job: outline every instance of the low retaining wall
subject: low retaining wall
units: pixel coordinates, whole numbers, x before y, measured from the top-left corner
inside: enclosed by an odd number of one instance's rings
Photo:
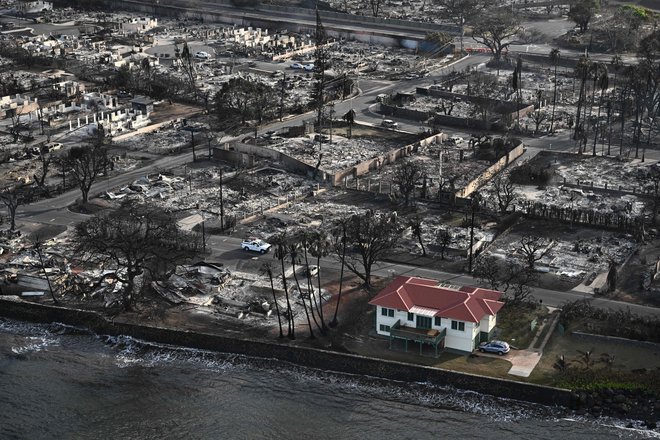
[[[239,354],[254,357],[275,359],[304,366],[343,373],[372,376],[390,380],[413,382],[427,382],[438,385],[447,385],[466,390],[507,398],[549,405],[569,406],[572,402],[572,395],[569,390],[547,387],[501,379],[491,378],[452,371],[323,350],[243,339],[236,339],[217,335],[133,324],[108,320],[94,312],[30,303],[19,300],[0,299],[0,315],[10,318],[44,323],[61,322],[71,325],[86,327],[99,334],[114,335],[126,335],[152,342],[177,345],[200,349]]]

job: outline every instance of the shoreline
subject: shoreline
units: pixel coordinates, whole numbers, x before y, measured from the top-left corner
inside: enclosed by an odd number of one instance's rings
[[[560,406],[571,409],[575,406],[575,394],[569,390],[436,368],[314,348],[286,345],[261,340],[231,337],[208,333],[124,322],[119,319],[109,319],[96,312],[27,302],[19,299],[0,298],[0,315],[8,318],[41,323],[59,322],[64,324],[83,327],[101,335],[128,336],[145,341],[225,353],[231,353],[265,359],[275,359],[306,367],[316,368],[334,372],[368,376],[404,382],[426,382],[441,386],[448,386],[498,397],[551,406]]]
[[[261,339],[239,338],[204,332],[141,324],[108,318],[94,311],[28,302],[16,297],[0,297],[0,317],[42,324],[58,323],[83,328],[101,336],[127,336],[149,343],[165,344],[185,348],[205,350],[220,353],[241,355],[264,361],[271,359],[299,366],[321,370],[332,373],[353,375],[412,384],[427,384],[443,387],[448,386],[459,390],[473,392],[493,397],[572,410],[578,416],[589,414],[595,417],[608,416],[627,422],[638,421],[647,429],[655,430],[657,426],[656,415],[660,401],[647,402],[649,396],[625,390],[618,391],[607,389],[597,391],[565,389],[401,362],[354,354],[309,347],[294,346]],[[635,404],[650,404],[646,411],[632,418],[624,417]]]

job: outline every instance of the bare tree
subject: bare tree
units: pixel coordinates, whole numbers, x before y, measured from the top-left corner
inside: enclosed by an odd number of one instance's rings
[[[399,191],[404,196],[404,206],[407,207],[409,206],[410,197],[418,184],[420,184],[423,178],[423,171],[418,162],[409,160],[402,163],[396,167],[393,173],[393,183],[397,186]]]
[[[101,174],[106,172],[110,162],[107,156],[107,151],[104,146],[96,145],[82,147],[74,147],[69,150],[67,154],[60,159],[60,167],[63,172],[70,172],[81,191],[82,195],[82,202],[87,203],[90,190],[94,183]]]
[[[536,272],[521,265],[507,261],[500,263],[496,257],[485,257],[479,259],[474,270],[474,276],[478,279],[490,289],[501,291],[507,293],[507,303],[511,303],[515,304],[525,301],[531,297],[531,285],[536,281],[537,277]]]
[[[570,9],[568,15],[568,17],[576,23],[580,29],[580,32],[583,33],[587,31],[589,27],[589,24],[595,13],[598,11],[600,4],[600,0],[573,0],[570,5]]]
[[[506,213],[510,205],[519,198],[518,186],[507,176],[502,176],[501,174],[492,179],[493,187],[497,200],[499,209],[501,213]]]
[[[396,215],[376,214],[370,211],[363,214],[355,215],[351,217],[346,226],[346,242],[348,247],[354,249],[351,253],[346,255],[345,264],[348,269],[364,281],[364,285],[368,290],[371,286],[371,277],[373,265],[388,256],[398,241],[400,230]],[[335,246],[335,253],[339,256],[341,250]]]
[[[427,255],[422,236],[423,227],[422,226],[422,218],[419,216],[414,216],[409,222],[409,226],[414,237],[416,237],[421,247],[423,257]]]
[[[0,191],[0,201],[7,207],[10,219],[10,230],[14,231],[16,227],[15,220],[16,214],[18,207],[30,201],[30,193],[28,188],[23,185],[9,185]]]
[[[538,236],[531,235],[527,235],[522,237],[516,250],[522,255],[528,269],[534,269],[535,262],[539,261],[549,252],[551,243],[548,240]]]
[[[46,197],[49,197],[49,193],[47,185],[44,183],[47,177],[52,160],[52,156],[44,151],[44,148],[41,148],[39,154],[39,161],[40,169],[32,175],[36,184],[44,193]]]
[[[460,37],[460,50],[463,54],[465,28],[465,24],[468,23],[484,8],[485,4],[484,0],[435,0],[434,3],[442,7],[444,10],[443,19],[446,14],[455,25],[459,26],[461,30]]]
[[[197,236],[185,233],[178,229],[175,217],[158,208],[144,204],[126,202],[119,209],[96,215],[90,219],[78,224],[75,229],[74,238],[77,253],[93,261],[108,264],[116,268],[116,276],[124,285],[122,296],[122,304],[125,310],[130,310],[135,301],[135,278],[148,270],[154,278],[157,267],[173,267],[176,263],[193,256],[199,251],[201,240]]]
[[[380,12],[380,8],[382,3],[382,0],[369,0],[369,6],[370,4],[372,15],[377,18]]]
[[[437,233],[437,243],[440,248],[441,256],[441,260],[442,258],[444,261],[445,253],[447,249],[451,243],[452,239],[451,234],[445,229],[439,229]]]
[[[499,65],[504,50],[507,49],[511,42],[506,40],[518,33],[520,29],[520,23],[518,17],[511,11],[506,8],[501,8],[486,14],[481,14],[474,20],[472,38],[477,42],[484,45],[490,49],[493,55],[495,62]]]
[[[13,142],[17,142],[21,135],[27,128],[21,121],[22,109],[16,109],[16,111],[12,114],[10,118],[11,120],[11,124],[9,128],[9,131],[13,138]]]
[[[537,109],[529,115],[530,119],[534,122],[535,126],[534,134],[538,134],[540,126],[544,122],[548,119],[548,116],[546,112],[540,109]]]

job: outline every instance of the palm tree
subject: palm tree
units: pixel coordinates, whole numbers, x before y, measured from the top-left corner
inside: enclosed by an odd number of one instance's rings
[[[310,254],[317,259],[316,265],[317,269],[318,299],[317,310],[321,320],[323,333],[327,328],[324,319],[321,292],[321,271],[320,262],[321,258],[326,256],[329,254],[330,246],[328,235],[324,230],[318,229],[312,233],[312,239],[310,243]]]
[[[615,95],[617,83],[617,75],[623,64],[620,56],[617,54],[613,56],[613,57],[610,63],[614,71],[613,91],[608,102],[607,124],[609,128],[608,141],[608,156],[611,152],[611,144],[612,132],[613,128],[611,124],[611,115],[613,108],[614,103],[613,98]]]
[[[272,266],[269,262],[264,262],[261,268],[260,272],[267,275],[269,279],[271,287],[271,291],[272,293],[277,315],[279,328],[279,338],[283,338],[284,336],[279,307],[277,300],[275,291],[274,286],[274,277],[273,273]]]
[[[607,68],[605,64],[599,63],[598,64],[600,67],[598,77],[595,85],[597,85],[600,90],[600,96],[598,108],[597,118],[595,128],[595,134],[593,146],[593,150],[592,155],[595,156],[596,154],[596,145],[599,133],[600,119],[601,110],[603,102],[603,96],[604,92],[608,89],[609,85],[609,80]]]
[[[283,289],[284,289],[287,306],[287,316],[288,326],[287,337],[290,339],[295,339],[295,328],[289,295],[286,280],[286,274],[284,261],[287,256],[287,240],[286,231],[273,237],[269,240],[274,244],[275,251],[274,252],[274,257],[280,261],[281,265]]]
[[[596,92],[597,87],[600,82],[603,75],[606,77],[607,75],[607,69],[605,64],[600,62],[593,62],[590,67],[590,71],[593,75],[593,83],[590,104],[588,108],[588,115],[585,119],[585,124],[584,151],[586,151],[589,124],[591,121],[592,109],[594,104]],[[594,144],[593,151],[593,155],[596,156],[595,142]],[[597,131],[597,122],[594,126],[596,133]],[[604,80],[607,81],[607,78]],[[600,107],[599,110],[600,113]]]
[[[551,61],[554,65],[554,87],[553,104],[551,116],[551,120],[550,133],[553,133],[554,120],[555,116],[555,112],[557,96],[557,68],[560,57],[560,50],[554,47],[550,52],[549,57]]]
[[[576,77],[580,78],[580,86],[575,122],[574,139],[580,141],[579,153],[582,153],[582,144],[581,139],[583,132],[582,110],[586,99],[586,84],[591,63],[591,62],[588,56],[581,56],[575,67],[575,73]]]
[[[347,236],[346,231],[348,219],[340,219],[337,225],[333,230],[333,237],[334,241],[333,246],[336,250],[340,252],[341,267],[340,276],[340,282],[338,296],[333,318],[329,325],[332,327],[336,327],[338,323],[337,318],[338,310],[341,298],[344,278],[343,277],[344,272],[347,243]]]
[[[287,248],[288,254],[290,258],[294,277],[298,291],[305,313],[308,324],[310,335],[310,339],[315,339],[315,334],[314,334],[308,309],[305,300],[304,295],[301,289],[296,271],[296,264],[300,258],[299,254],[300,244],[295,240],[291,240],[288,244]],[[312,294],[309,291],[308,294]]]
[[[307,286],[309,306],[313,320],[318,329],[323,333],[325,332],[323,328],[317,320],[314,312],[315,308],[318,312],[318,307],[314,291],[313,282],[310,273],[311,274],[308,256],[309,247],[310,247],[312,239],[312,234],[301,228],[296,235],[296,239],[303,251],[303,255],[305,263],[305,267]]]

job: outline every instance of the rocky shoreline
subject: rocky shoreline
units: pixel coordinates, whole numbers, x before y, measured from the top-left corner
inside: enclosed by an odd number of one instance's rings
[[[596,417],[610,417],[620,419],[632,419],[642,421],[646,428],[653,430],[657,428],[658,415],[660,411],[660,401],[653,393],[642,390],[627,390],[607,388],[595,390],[584,390],[574,392],[571,397],[572,401],[571,407],[577,415],[590,415]]]

